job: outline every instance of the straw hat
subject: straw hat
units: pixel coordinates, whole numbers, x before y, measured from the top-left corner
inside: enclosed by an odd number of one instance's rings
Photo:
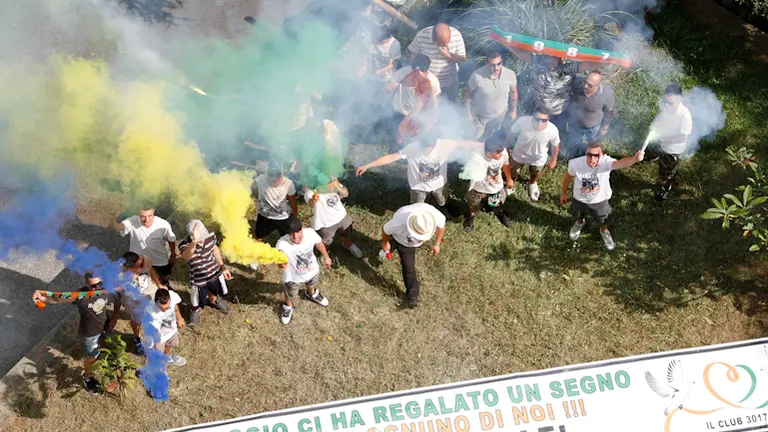
[[[435,220],[431,213],[422,210],[420,211],[415,211],[408,217],[407,228],[409,236],[419,241],[427,241],[432,237],[435,231]]]

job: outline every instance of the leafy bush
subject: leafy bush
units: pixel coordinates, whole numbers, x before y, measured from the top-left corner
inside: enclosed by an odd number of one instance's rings
[[[740,227],[744,239],[752,237],[754,242],[750,247],[749,251],[765,251],[768,246],[768,225],[765,220],[768,216],[768,207],[764,205],[768,198],[768,179],[762,169],[755,161],[752,150],[742,147],[738,149],[729,146],[726,150],[733,165],[739,165],[748,173],[747,184],[738,187],[739,194],[725,194],[719,199],[712,199],[713,206],[700,216],[705,219],[722,220],[722,229],[728,229],[732,223]]]
[[[127,390],[134,386],[137,377],[136,373],[140,366],[129,358],[126,351],[126,343],[120,336],[114,335],[109,335],[105,341],[107,346],[112,348],[101,348],[99,358],[93,365],[91,370],[101,377],[100,381],[107,394],[119,397],[122,400]]]

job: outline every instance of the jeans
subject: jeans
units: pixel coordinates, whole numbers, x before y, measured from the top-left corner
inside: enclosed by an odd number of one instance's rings
[[[420,287],[416,276],[415,261],[415,254],[418,248],[410,247],[405,246],[394,240],[392,240],[394,247],[398,252],[400,256],[402,274],[405,287],[405,292],[408,299],[409,303],[414,303],[418,301],[420,292]]]
[[[601,124],[590,128],[584,127],[579,124],[570,123],[569,132],[565,135],[564,145],[562,149],[562,154],[565,159],[570,159],[584,155],[586,151],[586,147],[589,142],[600,139]]]

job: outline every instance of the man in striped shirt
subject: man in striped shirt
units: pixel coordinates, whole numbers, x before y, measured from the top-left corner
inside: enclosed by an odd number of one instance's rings
[[[425,28],[419,31],[408,48],[411,53],[411,62],[417,54],[424,54],[430,58],[430,72],[437,76],[443,93],[452,103],[457,99],[459,82],[457,64],[467,60],[466,52],[463,37],[459,31],[445,23],[439,23],[435,26]]]
[[[229,306],[223,298],[228,292],[226,282],[232,278],[231,272],[224,265],[221,253],[218,247],[216,234],[208,231],[200,220],[190,220],[186,226],[186,230],[189,235],[179,246],[183,258],[188,262],[190,277],[192,309],[190,315],[190,325],[200,324],[200,312],[207,300],[211,306],[225,313],[229,313]]]

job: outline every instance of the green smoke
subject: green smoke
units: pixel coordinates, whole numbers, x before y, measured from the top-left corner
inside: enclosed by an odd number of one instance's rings
[[[174,99],[174,109],[183,112],[185,132],[194,139],[209,159],[236,156],[243,147],[242,141],[248,139],[270,149],[272,157],[286,161],[297,160],[304,166],[302,182],[311,185],[341,174],[345,145],[330,151],[325,144],[322,131],[322,117],[316,117],[298,130],[297,118],[302,110],[315,94],[328,94],[334,87],[334,64],[337,60],[341,43],[336,31],[320,21],[305,22],[296,32],[288,32],[280,28],[257,24],[246,37],[233,42],[216,39],[193,40],[181,45],[172,61],[179,70],[179,91]],[[190,85],[203,90],[208,97],[190,90]]]

